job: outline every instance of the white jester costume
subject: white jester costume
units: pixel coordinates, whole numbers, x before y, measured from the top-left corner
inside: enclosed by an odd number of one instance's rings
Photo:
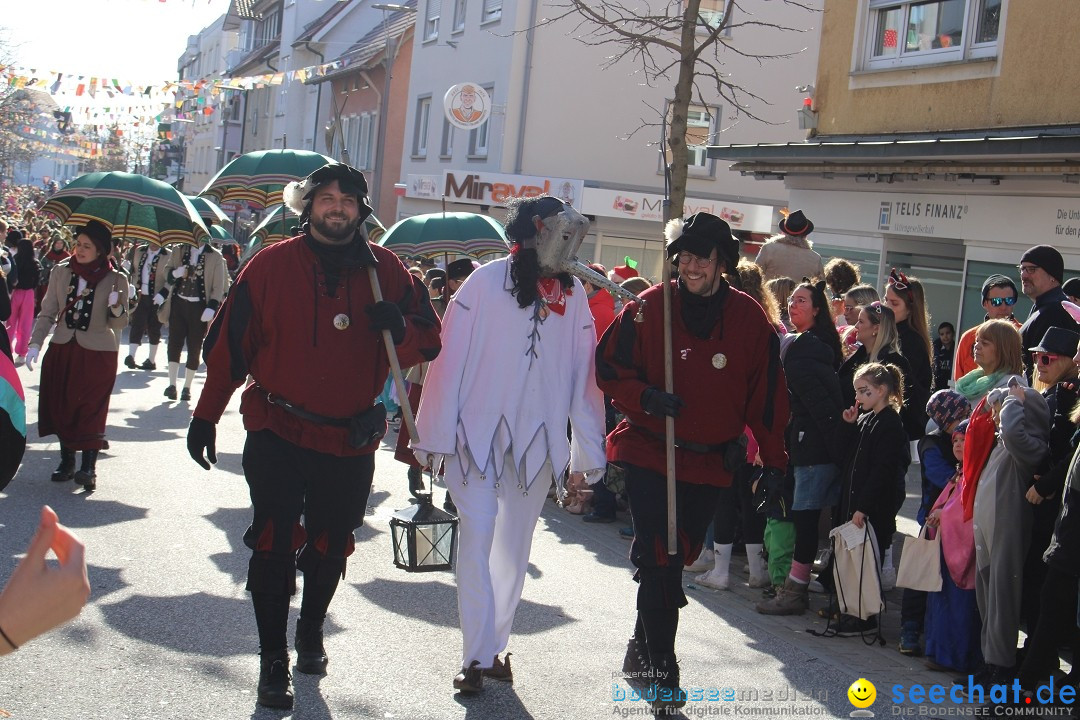
[[[460,517],[460,540],[457,564],[459,612],[464,639],[463,668],[477,660],[486,669],[494,656],[505,650],[529,560],[533,532],[553,478],[569,464],[571,471],[592,471],[605,466],[603,398],[595,382],[594,352],[596,336],[586,294],[578,279],[564,294],[557,278],[541,279],[539,296],[534,304],[521,309],[513,290],[510,257],[486,264],[473,272],[451,300],[443,321],[443,350],[428,370],[417,420],[419,438],[412,443],[419,456],[427,452],[445,455],[445,479]],[[567,441],[567,419],[572,427],[573,443]]]

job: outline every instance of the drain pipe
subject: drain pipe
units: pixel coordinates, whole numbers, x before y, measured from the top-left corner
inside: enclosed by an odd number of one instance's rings
[[[321,98],[323,82],[318,82],[317,93],[312,140],[312,151],[317,152],[317,144],[319,125],[319,112],[321,104]],[[319,51],[313,49],[310,45],[310,41],[305,41],[304,46],[308,51],[319,57],[319,65],[323,65],[325,61],[325,56]]]
[[[514,174],[522,174],[522,168],[528,103],[531,79],[531,70],[533,47],[538,0],[532,0],[530,4],[530,11],[526,37],[527,48],[524,63],[524,75],[522,83],[522,95],[515,160]]]

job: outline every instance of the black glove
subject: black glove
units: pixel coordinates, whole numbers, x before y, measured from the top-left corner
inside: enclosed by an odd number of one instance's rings
[[[405,336],[406,328],[404,317],[399,306],[392,302],[384,300],[367,307],[366,311],[372,322],[370,327],[374,330],[389,330],[395,345],[401,343]]]
[[[684,403],[677,395],[667,393],[650,386],[641,393],[641,404],[646,413],[662,417],[666,416],[677,417]]]
[[[216,464],[217,460],[216,453],[216,425],[209,421],[196,417],[192,417],[188,430],[187,439],[187,445],[190,456],[201,466],[206,470],[210,470],[211,464]],[[204,449],[206,456],[204,460]]]

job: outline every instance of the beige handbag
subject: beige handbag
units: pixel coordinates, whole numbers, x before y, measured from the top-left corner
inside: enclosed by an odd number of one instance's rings
[[[917,537],[906,537],[897,574],[896,586],[926,592],[939,592],[942,588],[941,563],[941,540],[938,532],[932,540],[925,537],[928,527],[924,525]]]
[[[884,611],[884,605],[880,583],[880,554],[872,528],[868,519],[860,529],[850,521],[829,532],[833,542],[834,557],[833,571],[839,609],[843,613],[865,620]]]

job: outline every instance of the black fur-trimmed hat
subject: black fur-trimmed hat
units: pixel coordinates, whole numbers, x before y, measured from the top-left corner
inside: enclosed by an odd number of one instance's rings
[[[309,208],[312,195],[318,187],[337,180],[343,192],[357,194],[360,207],[360,223],[374,212],[368,203],[368,187],[366,179],[362,172],[344,163],[334,162],[323,166],[301,180],[288,183],[283,190],[283,202],[292,211],[306,220],[305,212]]]
[[[717,249],[719,258],[725,262],[727,271],[734,272],[738,261],[740,242],[732,235],[729,224],[717,216],[708,213],[700,212],[683,219],[672,219],[665,227],[665,237],[668,243],[667,252],[669,258],[685,251],[704,258],[710,257],[713,248]]]

